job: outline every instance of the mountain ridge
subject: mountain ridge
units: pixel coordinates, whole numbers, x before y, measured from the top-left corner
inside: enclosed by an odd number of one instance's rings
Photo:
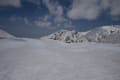
[[[111,26],[103,26],[89,30],[85,32],[78,32],[74,30],[71,31],[67,30],[59,30],[59,31],[52,34],[47,37],[50,39],[62,41],[67,43],[71,43],[86,42],[97,42],[112,43],[120,43],[120,25],[113,25]]]

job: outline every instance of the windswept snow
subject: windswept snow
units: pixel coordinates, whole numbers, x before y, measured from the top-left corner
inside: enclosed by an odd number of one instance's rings
[[[24,41],[20,41],[7,39],[1,39],[0,42],[0,80],[120,80],[120,45],[118,44],[108,44],[88,43],[80,43],[68,44],[61,42],[52,40],[44,39],[38,40],[28,39],[24,39]]]
[[[107,43],[120,43],[120,25],[116,25],[112,26],[104,26],[90,30],[86,32],[79,32],[73,31],[61,30],[50,35],[48,38],[55,40],[58,40],[69,43],[74,43],[78,42],[76,43],[81,42],[100,42],[104,43],[102,42]]]

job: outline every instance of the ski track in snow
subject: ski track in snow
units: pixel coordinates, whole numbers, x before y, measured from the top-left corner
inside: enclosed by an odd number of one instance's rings
[[[120,47],[112,44],[103,44],[91,43],[87,43],[69,44],[57,41],[47,40],[41,39],[43,40],[38,40],[26,39],[26,41],[16,41],[8,40],[2,39],[4,40],[0,40],[0,80],[120,80]]]

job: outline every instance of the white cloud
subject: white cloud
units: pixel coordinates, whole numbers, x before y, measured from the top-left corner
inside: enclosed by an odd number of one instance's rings
[[[54,16],[54,21],[57,23],[61,23],[65,21],[65,19],[63,15],[63,7],[57,2],[52,2],[49,0],[43,0],[44,3],[48,9],[50,13],[50,14]]]
[[[73,25],[72,21],[67,19],[66,20],[65,22],[61,24],[62,23],[58,23],[57,22],[56,27],[61,28],[59,27],[64,27],[66,29],[71,29],[75,28],[75,25]]]
[[[102,0],[102,3],[101,4],[104,9],[109,9],[110,10],[110,14],[114,17],[115,15],[115,17],[120,16],[120,0]]]
[[[43,2],[48,9],[51,14],[56,15],[62,15],[63,14],[63,10],[62,6],[61,6],[56,2],[52,2],[49,0],[43,0]]]
[[[23,24],[30,25],[32,24],[28,18],[19,16],[11,16],[7,19],[10,21],[14,23],[19,22],[23,22]]]
[[[15,16],[10,16],[9,19],[9,21],[13,22],[24,21],[24,18],[20,16],[17,16],[13,15]]]
[[[101,3],[101,7],[102,5],[103,9],[106,9],[110,7],[110,2],[111,4],[110,0],[102,0]]]
[[[37,5],[40,5],[40,0],[27,0],[27,1]]]
[[[64,26],[64,28],[71,29],[75,27],[75,26],[71,24],[65,23]]]
[[[66,21],[66,19],[62,16],[57,16],[54,18],[54,22],[57,23],[62,23]]]
[[[9,19],[11,22],[15,22],[17,20],[15,16],[10,16]]]
[[[72,22],[73,21],[68,20],[65,24],[64,22],[64,28],[71,29],[75,27]]]
[[[89,20],[96,19],[102,11],[103,10],[109,10],[110,14],[114,17],[116,17],[120,16],[120,0],[73,0],[73,2],[71,6],[71,8],[68,12],[67,14],[69,18],[77,20],[78,19],[88,19]]]
[[[49,15],[45,15],[42,19],[41,17],[41,21],[43,18],[43,21],[48,21],[49,20],[51,16]]]
[[[48,22],[49,16],[47,15],[43,17],[40,17],[38,20],[34,21],[34,24],[39,27],[44,28],[48,28],[52,27],[52,24],[49,20]]]
[[[21,0],[0,0],[0,6],[9,6],[20,7],[21,5]]]
[[[0,0],[0,6],[5,6],[3,7],[8,6],[21,7],[22,3],[21,5],[21,1],[25,1],[33,3],[37,5],[40,5],[40,0]]]
[[[54,6],[56,7],[56,11],[55,11],[57,16],[62,16],[63,14],[63,7],[59,5]]]
[[[30,23],[27,17],[26,19],[24,16],[23,20],[26,25],[30,25]]]
[[[35,21],[35,24],[40,27],[46,28],[47,27],[51,27],[51,23],[50,22],[40,21]]]
[[[95,18],[99,15],[100,11],[100,8],[98,4],[97,5],[98,1],[99,0],[73,0],[72,8],[71,9],[68,13],[68,17],[72,19],[97,19]]]

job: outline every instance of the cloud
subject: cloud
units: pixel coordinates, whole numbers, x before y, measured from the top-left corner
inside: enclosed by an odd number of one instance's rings
[[[97,19],[95,18],[99,15],[100,11],[100,6],[98,4],[98,0],[73,0],[72,8],[71,8],[69,12],[68,10],[68,17],[72,19],[77,19],[75,20],[80,19],[91,19],[89,20],[93,19]]]
[[[69,23],[64,23],[64,28],[68,29],[72,29],[76,27],[71,23],[67,22]]]
[[[109,10],[110,15],[114,17],[116,17],[120,16],[120,0],[73,0],[73,2],[70,9],[67,14],[68,17],[75,20],[81,19],[85,19],[92,20],[97,18],[103,10]]]
[[[65,19],[67,20],[63,23],[58,23],[56,24],[56,28],[60,28],[69,29],[74,29],[75,27],[75,26],[72,22],[71,20]]]
[[[67,19],[62,16],[57,16],[54,18],[54,22],[57,23],[62,23],[66,21],[66,20]]]
[[[10,16],[9,19],[9,21],[14,22],[17,20],[16,16]]]
[[[16,16],[10,16],[8,19],[9,21],[13,23],[20,22],[21,22],[26,25],[32,25],[31,21],[26,17]]]
[[[27,1],[37,5],[40,5],[40,0],[25,0]]]
[[[59,16],[63,14],[63,10],[62,6],[57,3],[59,2],[51,2],[51,0],[43,0],[43,2],[48,9],[51,14],[55,15],[59,15]]]
[[[120,16],[120,0],[102,0],[101,5],[104,9],[108,9],[110,12],[110,13],[113,17],[117,17]]]
[[[31,24],[28,19],[29,18],[24,17],[23,20],[26,25],[30,25]]]
[[[40,5],[40,0],[0,0],[0,6],[4,6],[3,7],[7,6],[20,7],[22,6],[21,2],[24,1],[22,2],[28,1],[26,2],[30,2],[37,5]]]
[[[51,0],[43,0],[43,2],[48,9],[49,13],[54,16],[54,22],[59,23],[61,23],[65,21],[65,19],[63,15],[64,15],[63,12],[63,8],[57,1],[55,2],[51,2]]]
[[[20,7],[21,5],[21,0],[0,0],[0,6],[9,6]]]
[[[51,15],[47,15],[49,14],[45,15],[44,17],[40,17],[39,20],[48,21],[51,17]]]
[[[24,17],[18,16],[13,15],[15,16],[10,16],[9,19],[9,21],[13,22],[24,21]]]
[[[52,24],[49,20],[48,22],[49,16],[47,15],[43,17],[41,17],[37,20],[34,21],[34,24],[39,27],[44,28],[48,28],[52,27]]]
[[[46,22],[48,21],[44,22],[46,21],[35,21],[36,26],[43,27],[44,28],[48,27],[47,28],[51,26],[51,22]]]

